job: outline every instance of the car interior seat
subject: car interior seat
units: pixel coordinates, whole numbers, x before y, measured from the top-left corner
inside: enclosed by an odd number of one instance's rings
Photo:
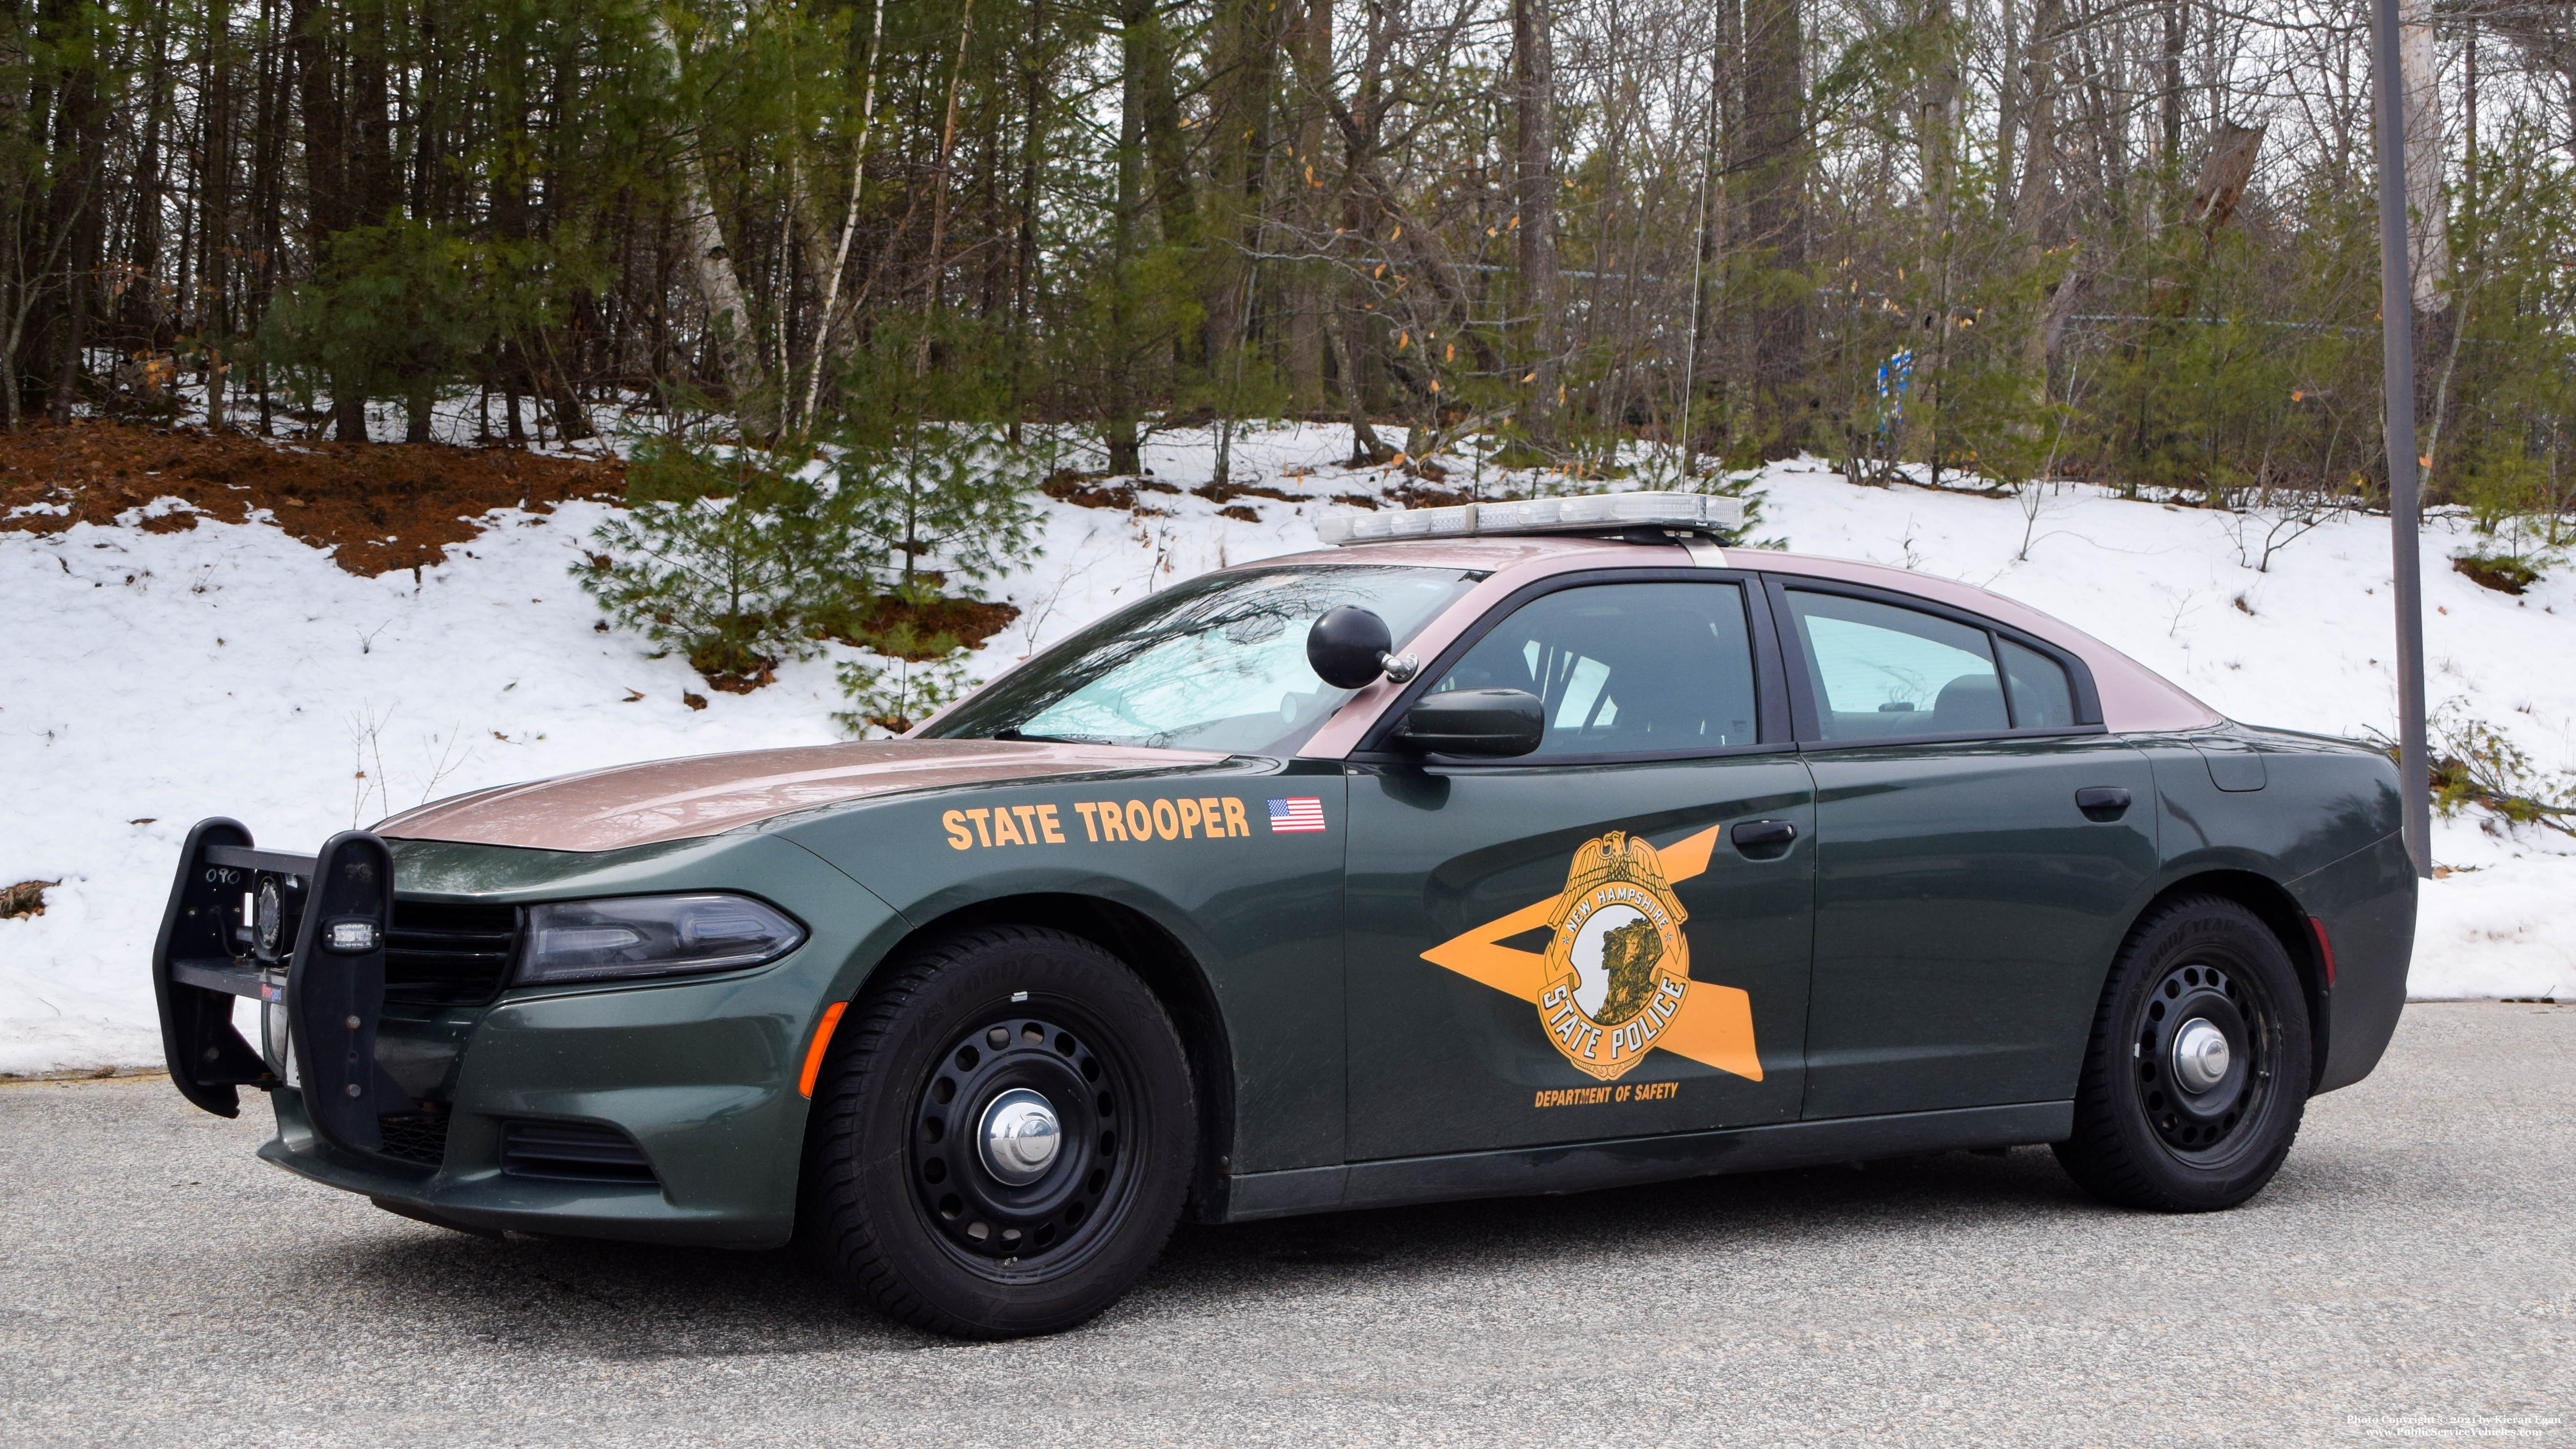
[[[1929,733],[1964,734],[2005,730],[2010,726],[2000,682],[1992,673],[1959,675],[1944,685],[1936,696]]]

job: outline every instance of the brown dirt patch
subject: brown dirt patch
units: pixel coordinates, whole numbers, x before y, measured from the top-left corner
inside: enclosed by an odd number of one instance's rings
[[[1388,490],[1387,497],[1400,506],[1408,508],[1457,506],[1475,501],[1472,493],[1413,484],[1407,484]]]
[[[1019,617],[1021,610],[1012,604],[949,597],[909,600],[897,594],[883,594],[874,599],[861,617],[831,625],[827,636],[843,643],[914,661],[936,659],[946,652],[938,646],[943,636],[970,650],[980,650],[988,640]]]
[[[334,549],[338,566],[361,576],[440,563],[449,546],[469,542],[484,530],[475,520],[494,509],[516,507],[541,514],[572,499],[623,497],[622,464],[550,457],[510,449],[398,444],[282,443],[245,436],[82,420],[65,427],[40,426],[0,438],[0,530],[53,534],[80,522],[110,526],[120,514],[168,496],[188,506],[142,519],[140,526],[151,532],[186,531],[204,517],[238,524],[264,508],[283,531],[313,546]]]
[[[2452,563],[2454,570],[2486,588],[2512,595],[2522,595],[2540,576],[2539,572],[2521,559],[2508,556],[2465,555],[2454,557]]]
[[[1133,508],[1137,495],[1132,487],[1099,486],[1096,480],[1107,475],[1089,475],[1065,471],[1049,476],[1040,486],[1046,496],[1083,508]]]
[[[1047,496],[1079,507],[1136,509],[1138,493],[1180,494],[1179,486],[1146,479],[1131,479],[1117,485],[1106,482],[1116,475],[1059,470],[1041,483],[1041,492]],[[1146,513],[1157,516],[1169,516],[1163,510],[1144,509]]]
[[[1289,502],[1311,501],[1311,495],[1295,493],[1264,485],[1209,484],[1191,490],[1194,495],[1222,504],[1230,503],[1241,497],[1256,497]]]

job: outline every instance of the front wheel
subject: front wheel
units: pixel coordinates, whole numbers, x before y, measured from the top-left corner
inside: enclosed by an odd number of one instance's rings
[[[809,1224],[846,1286],[894,1318],[931,1331],[984,1339],[1048,1333],[1078,1325],[1108,1307],[1144,1273],[1169,1238],[1186,1193],[1196,1129],[1190,1078],[1179,1037],[1156,999],[1124,964],[1095,944],[1060,931],[1025,926],[975,929],[914,950],[883,969],[843,1022],[816,1091],[807,1167]]]
[[[2116,1204],[2174,1213],[2234,1207],[2265,1187],[2287,1155],[2301,1121],[2312,1067],[2308,1019],[2299,978],[2279,940],[2245,907],[2219,897],[2188,897],[2158,907],[2132,931],[2105,985],[2077,1094],[2073,1136],[2054,1148],[2061,1165],[2090,1194]]]

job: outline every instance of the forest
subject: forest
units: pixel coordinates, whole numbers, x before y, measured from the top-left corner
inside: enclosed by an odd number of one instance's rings
[[[99,414],[362,442],[368,402],[399,408],[426,440],[434,406],[465,400],[492,442],[585,438],[616,419],[719,420],[750,440],[870,439],[928,420],[1075,438],[1093,471],[1129,474],[1156,429],[1294,417],[1348,421],[1358,456],[1405,467],[1467,441],[1579,482],[1617,473],[1624,445],[1657,443],[1695,474],[1810,451],[1865,481],[1960,474],[1993,486],[2045,475],[2227,506],[2260,495],[2365,507],[2383,491],[2368,15],[2361,0],[496,0],[14,0],[0,29],[0,358],[7,426]],[[2576,371],[2576,9],[2558,0],[2408,0],[2405,40],[2419,394],[2430,499],[2555,523],[2576,501],[2568,453]]]

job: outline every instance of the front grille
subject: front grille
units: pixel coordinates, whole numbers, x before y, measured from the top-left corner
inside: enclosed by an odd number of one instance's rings
[[[404,1161],[432,1167],[440,1166],[444,1160],[448,1128],[448,1115],[442,1111],[379,1116],[378,1123],[382,1139],[382,1155]]]
[[[386,950],[386,999],[389,1004],[435,1007],[483,1005],[499,993],[514,958],[517,939],[517,911],[511,906],[409,899],[396,896]]]
[[[501,1166],[507,1176],[581,1182],[656,1185],[658,1180],[641,1148],[620,1130],[603,1124],[525,1121],[505,1122],[501,1141]]]

